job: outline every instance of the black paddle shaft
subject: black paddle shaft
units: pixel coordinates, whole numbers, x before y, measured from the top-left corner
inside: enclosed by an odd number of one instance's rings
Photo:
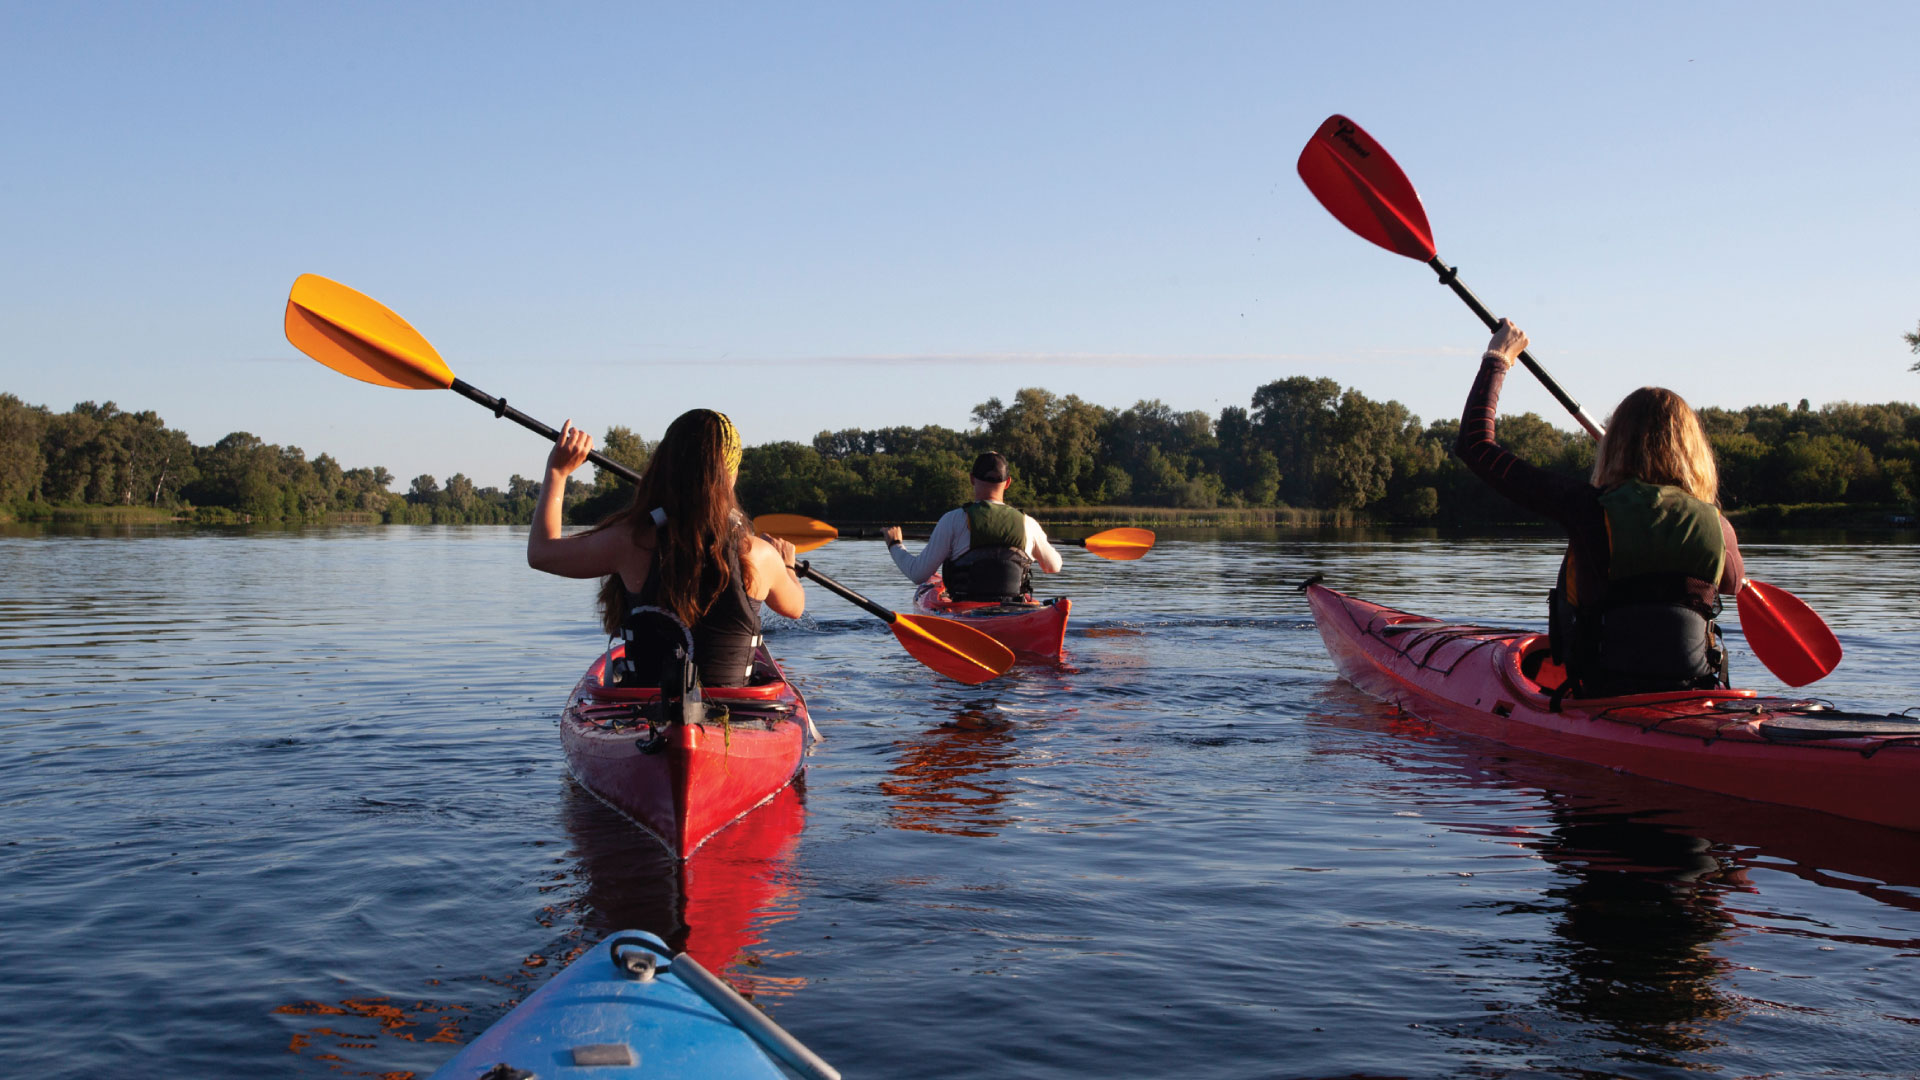
[[[1517,357],[1544,386],[1597,441],[1604,433],[1604,428],[1548,374],[1528,352],[1524,350]],[[1427,262],[1438,276],[1440,283],[1449,287],[1483,322],[1490,330],[1497,330],[1500,322],[1457,276],[1457,267],[1449,267],[1436,255]]]
[[[553,442],[559,441],[560,431],[508,405],[506,398],[496,398],[455,377],[449,388],[488,409],[497,417],[511,420]],[[630,482],[638,483],[640,475],[631,468],[608,457],[596,450],[589,452],[587,460]]]
[[[877,533],[871,530],[860,529],[841,534],[844,536],[856,539],[870,539],[878,537],[884,537],[884,532]],[[903,533],[902,539],[910,541],[923,542],[931,539],[931,534],[920,534],[908,535]],[[1086,539],[1069,542],[1084,549],[1086,545]]]
[[[803,560],[796,564],[795,571],[799,576],[813,580],[837,595],[858,606],[889,624],[893,623],[897,617],[896,613],[870,600],[820,572],[812,569],[808,561]]]

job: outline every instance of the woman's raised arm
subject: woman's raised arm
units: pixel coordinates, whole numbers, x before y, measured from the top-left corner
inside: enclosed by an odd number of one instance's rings
[[[590,578],[618,572],[619,545],[629,542],[615,530],[601,530],[570,536],[562,536],[562,513],[567,477],[584,463],[592,447],[592,437],[584,431],[573,427],[568,419],[549,456],[528,539],[527,560],[532,568],[568,578]]]

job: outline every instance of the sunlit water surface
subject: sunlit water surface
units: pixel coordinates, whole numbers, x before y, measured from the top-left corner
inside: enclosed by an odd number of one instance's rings
[[[1430,731],[1338,683],[1294,583],[1312,573],[1368,598],[1438,617],[1538,626],[1558,547],[1549,539],[1298,533],[1166,538],[1147,560],[1123,565],[1072,553],[1056,588],[1077,601],[1066,660],[971,689],[937,679],[902,653],[878,622],[816,589],[808,618],[769,632],[826,733],[797,794],[755,813],[678,876],[644,837],[569,782],[555,731],[558,706],[599,647],[589,586],[527,571],[517,530],[373,528],[274,533],[14,531],[0,536],[0,933],[0,1058],[28,1077],[424,1076],[590,940],[635,925],[695,949],[849,1077],[1419,1077],[1910,1076],[1920,1073],[1920,837],[1616,776]],[[1840,632],[1848,660],[1818,691],[1850,706],[1890,711],[1920,703],[1920,550],[1908,544],[1748,544],[1749,570],[1812,601]],[[910,593],[876,543],[841,542],[816,553],[818,565],[885,603],[904,607]],[[1734,635],[1739,681],[1777,690]]]

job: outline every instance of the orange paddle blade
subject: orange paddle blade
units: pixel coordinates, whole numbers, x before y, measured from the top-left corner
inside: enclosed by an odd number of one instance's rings
[[[837,538],[837,530],[827,523],[796,514],[765,514],[753,518],[753,527],[756,533],[776,536],[793,544],[798,552],[808,552],[823,546]]]
[[[455,377],[434,348],[410,324],[380,303],[346,286],[317,275],[305,274],[298,278],[291,289],[285,316],[285,331],[289,342],[308,356],[341,373],[374,384],[405,389],[443,389],[451,387]]]
[[[1088,537],[1082,541],[1082,546],[1091,553],[1106,559],[1120,561],[1130,561],[1139,559],[1153,547],[1156,538],[1154,533],[1149,529],[1128,527],[1109,530]]]
[[[1807,685],[1829,674],[1842,659],[1842,648],[1832,631],[1810,607],[1788,592],[1760,582],[1746,580],[1737,596],[1741,627],[1756,656],[1777,677],[1792,687]]]
[[[954,620],[928,616],[897,614],[890,624],[897,639],[908,652],[927,667],[944,676],[966,684],[979,684],[1001,675],[1011,667],[1015,658],[1013,653],[1004,645],[978,630]]]

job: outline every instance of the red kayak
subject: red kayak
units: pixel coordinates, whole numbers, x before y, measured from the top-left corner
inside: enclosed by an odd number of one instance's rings
[[[777,794],[793,780],[800,768],[810,725],[805,700],[762,647],[756,660],[756,685],[737,688],[709,688],[703,691],[707,705],[726,705],[729,715],[699,724],[657,725],[658,688],[612,688],[603,684],[608,662],[622,654],[625,645],[618,644],[592,664],[571,695],[560,722],[561,738],[571,772],[581,785],[649,832],[681,859],[689,856],[713,835]]]
[[[1062,652],[1065,630],[1071,607],[1071,599],[1059,597],[1037,602],[1007,603],[955,601],[948,596],[940,575],[936,574],[917,588],[914,601],[916,610],[929,614],[956,619],[985,633],[1018,654],[1058,661]]]
[[[1844,713],[1816,701],[1762,697],[1750,690],[1687,691],[1595,699],[1565,699],[1556,711],[1549,695],[1564,675],[1549,657],[1545,634],[1451,624],[1369,603],[1312,583],[1306,587],[1318,629],[1340,674],[1356,687],[1438,726],[1536,752],[1611,767],[1619,771],[1743,798],[1806,808],[1903,829],[1920,831],[1920,722],[1907,717]]]

